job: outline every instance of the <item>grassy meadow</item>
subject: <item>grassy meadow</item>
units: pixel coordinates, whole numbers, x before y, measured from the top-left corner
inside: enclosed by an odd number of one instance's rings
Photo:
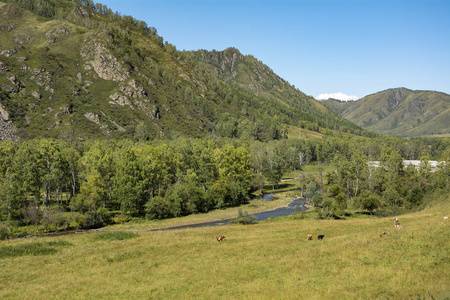
[[[249,225],[232,225],[217,227],[149,232],[122,232],[94,233],[0,241],[0,299],[181,299],[360,299],[445,299],[450,297],[450,220],[442,219],[450,213],[450,202],[447,195],[443,195],[436,204],[420,212],[400,216],[401,230],[394,229],[393,217],[384,218],[341,220],[322,220],[302,218],[298,215]],[[227,236],[224,242],[216,242],[215,235]],[[307,241],[306,234],[314,235],[313,241]],[[324,240],[318,241],[317,234],[325,234]],[[380,238],[380,234],[386,231],[391,233]]]

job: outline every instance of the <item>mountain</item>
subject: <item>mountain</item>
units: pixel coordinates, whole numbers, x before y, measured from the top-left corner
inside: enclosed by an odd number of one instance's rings
[[[323,104],[336,112],[337,114],[342,115],[344,111],[352,105],[355,101],[343,101],[338,99],[330,98],[325,100],[319,101]]]
[[[88,0],[11,0],[0,2],[0,138],[12,139],[42,137],[110,138],[133,137],[141,139],[185,136],[198,137],[216,135],[264,140],[280,138],[284,133],[283,124],[297,126],[320,132],[332,129],[356,134],[371,135],[359,127],[340,117],[333,111],[298,90],[274,73],[270,68],[251,56],[244,56],[237,49],[231,48],[221,51],[179,51],[157,34],[156,29],[139,20],[113,12],[105,6]]]
[[[368,130],[381,134],[396,136],[409,137],[431,135],[446,134],[450,134],[450,95],[444,93],[432,91],[416,91],[403,88],[396,88],[383,91],[367,96],[355,102],[342,102],[334,100],[327,100],[322,102],[348,120]]]

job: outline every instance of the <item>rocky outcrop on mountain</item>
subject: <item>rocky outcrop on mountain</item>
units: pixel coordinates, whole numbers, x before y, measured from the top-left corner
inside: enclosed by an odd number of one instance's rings
[[[69,115],[73,113],[73,108],[70,106],[63,106],[65,107],[60,107],[58,112],[53,116],[56,118],[58,118],[63,115]]]
[[[6,92],[11,94],[15,94],[19,92],[21,84],[21,83],[16,75],[10,72],[9,71],[6,75],[6,79],[8,79],[2,83],[0,87]]]
[[[126,95],[130,97],[137,98],[141,98],[147,96],[147,93],[142,87],[138,86],[137,82],[133,79],[128,82],[128,83],[121,86],[121,91]]]
[[[1,61],[0,62],[0,76],[4,75],[8,70],[7,66]]]
[[[7,57],[11,57],[12,56],[18,52],[18,48],[16,47],[13,48],[4,50],[0,52],[0,55]]]
[[[88,120],[97,124],[100,123],[100,119],[99,115],[96,114],[91,112],[87,112],[89,113],[85,113],[85,115],[84,115]]]
[[[31,42],[31,37],[28,35],[24,33],[20,33],[18,34],[11,39],[17,44],[21,44],[19,45],[26,44],[27,44]]]
[[[7,121],[9,121],[9,114],[3,106],[3,105],[0,104],[0,120]]]
[[[65,27],[61,25],[58,26],[54,28],[55,29],[50,30],[46,33],[46,37],[49,39],[48,44],[50,44],[54,43],[60,38],[62,38],[69,35],[70,33],[70,31]]]
[[[72,15],[79,17],[87,18],[91,18],[92,17],[90,13],[83,7],[75,7],[71,12]]]
[[[112,100],[108,102],[111,104],[116,104],[122,106],[123,106],[127,105],[132,106],[132,104],[131,102],[126,96],[120,95],[118,93],[114,93],[116,94],[110,95],[110,98]]]
[[[5,19],[6,20],[7,19],[16,18],[22,15],[23,12],[19,5],[9,3],[2,7],[2,8],[0,13],[4,20]]]
[[[58,127],[62,124],[62,121],[58,120],[59,121],[56,121],[50,125],[47,129],[49,131],[54,129]]]
[[[0,120],[0,141],[3,140],[8,139],[13,141],[17,141],[18,139],[17,135],[16,134],[17,130],[13,123],[10,121],[6,121]]]
[[[217,67],[217,75],[224,74],[230,74],[233,78],[237,75],[238,71],[236,68],[236,64],[241,61],[244,61],[245,57],[236,49],[232,48],[229,48],[223,51],[209,51],[199,50],[198,52],[201,56],[201,60],[209,63],[213,62]]]
[[[0,103],[0,141],[6,139],[13,140],[11,141],[15,141],[19,138],[16,135],[17,130],[16,128],[10,119],[10,115],[9,114],[6,110],[4,106]],[[0,98],[1,102],[2,98]]]
[[[36,98],[37,99],[41,99],[42,97],[42,96],[38,91],[34,91],[32,94],[32,96]]]
[[[82,49],[80,53],[82,57],[86,59],[86,62],[84,66],[85,70],[89,71],[89,70],[93,69],[99,77],[106,80],[110,80],[118,82],[122,82],[126,80],[130,77],[130,74],[118,60],[117,58],[112,55],[99,40],[105,37],[101,37],[90,36],[85,39],[86,45]]]

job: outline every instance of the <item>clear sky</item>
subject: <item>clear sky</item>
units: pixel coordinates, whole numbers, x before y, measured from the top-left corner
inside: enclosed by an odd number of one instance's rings
[[[253,55],[300,90],[316,98],[321,94],[341,93],[345,95],[360,97],[390,88],[403,87],[416,90],[434,90],[450,94],[450,0],[280,0],[242,0],[238,1],[204,0],[103,0],[97,1],[116,11],[144,21],[151,27],[155,27],[164,40],[176,46],[178,50],[222,50],[233,46],[246,55]]]

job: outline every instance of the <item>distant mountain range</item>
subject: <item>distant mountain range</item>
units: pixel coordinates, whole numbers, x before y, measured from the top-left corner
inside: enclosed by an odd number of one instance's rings
[[[175,46],[163,41],[155,29],[136,19],[113,12],[105,6],[91,1],[47,0],[11,0],[0,2],[0,138],[12,139],[42,137],[111,138],[170,138],[180,136],[200,137],[216,135],[264,140],[276,139],[283,136],[284,124],[320,132],[334,130],[362,135],[372,134],[341,117],[321,103],[299,91],[254,57],[242,55],[237,49],[231,48],[221,51],[178,51]]]
[[[345,102],[334,99],[329,99],[321,102],[348,120],[366,129],[380,134],[384,134],[394,136],[409,137],[435,135],[445,135],[450,134],[450,95],[441,92],[429,91],[416,91],[403,88],[396,88],[379,92],[365,97],[357,101],[353,101]]]

